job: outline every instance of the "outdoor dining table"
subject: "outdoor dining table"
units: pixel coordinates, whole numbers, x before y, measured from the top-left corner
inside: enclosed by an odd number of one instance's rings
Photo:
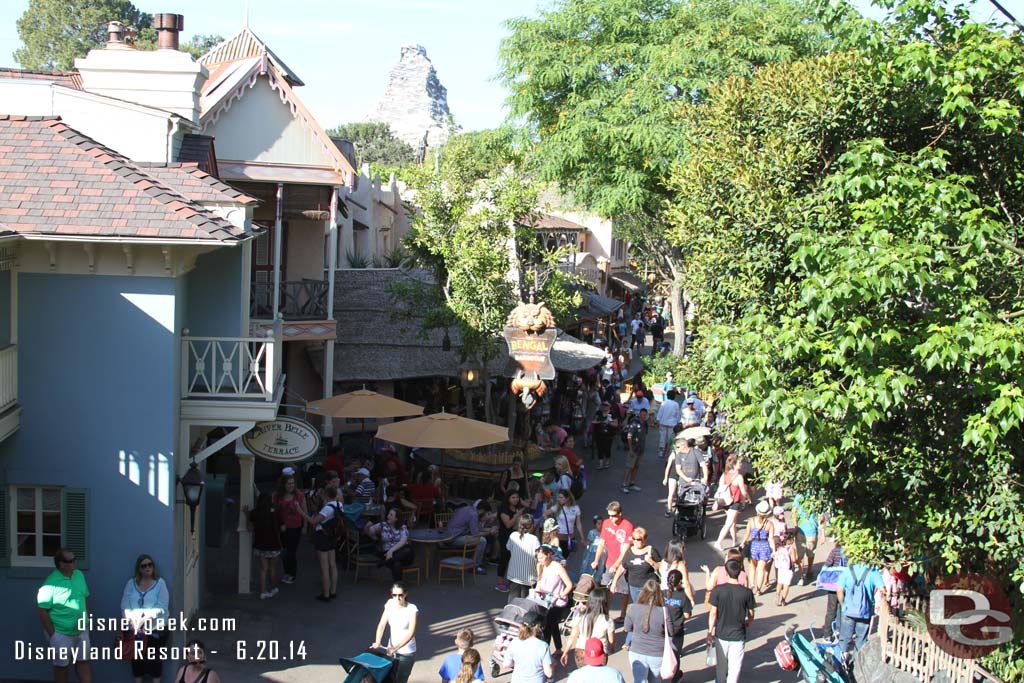
[[[424,550],[425,578],[429,581],[430,568],[434,555],[436,545],[444,542],[453,540],[454,536],[446,530],[441,530],[430,528],[424,529],[414,529],[409,531],[410,542],[424,544]]]

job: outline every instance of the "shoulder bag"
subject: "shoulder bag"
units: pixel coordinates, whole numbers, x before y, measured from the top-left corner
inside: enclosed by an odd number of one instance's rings
[[[668,629],[668,623],[669,619],[667,611],[667,607],[663,607],[663,623],[665,636],[662,660],[660,670],[660,676],[662,680],[671,680],[675,677],[678,670],[678,658],[673,648]]]

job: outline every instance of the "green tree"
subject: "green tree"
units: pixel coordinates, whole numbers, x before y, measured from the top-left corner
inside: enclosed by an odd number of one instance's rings
[[[662,207],[669,194],[664,181],[672,161],[683,151],[684,130],[676,116],[681,103],[702,102],[709,84],[733,74],[748,76],[757,65],[819,53],[827,46],[824,31],[813,21],[811,8],[798,0],[712,0],[700,3],[671,0],[561,0],[537,18],[520,18],[508,22],[512,33],[502,44],[500,55],[503,81],[510,90],[510,117],[527,121],[541,179],[557,181],[591,209],[614,219],[619,235],[629,240],[640,257],[649,260],[663,278],[673,284],[672,318],[678,325],[684,322],[681,293],[684,274],[683,252],[668,241]],[[677,351],[683,337],[676,334]]]
[[[128,0],[84,0],[70,4],[64,0],[30,0],[29,5],[17,22],[17,29],[24,46],[14,52],[14,57],[23,68],[33,70],[64,70],[72,68],[75,58],[84,57],[89,50],[106,44],[106,22],[117,20],[139,31],[137,46],[143,48],[152,47],[155,42],[155,33],[151,27],[152,16],[140,11]]]
[[[188,41],[180,45],[181,51],[189,53],[193,58],[197,60],[216,46],[225,40],[223,36],[215,34],[195,34]]]
[[[416,151],[408,144],[396,137],[387,123],[377,122],[355,122],[338,126],[326,132],[331,136],[346,139],[353,143],[356,155],[356,166],[360,167],[365,163],[387,167],[401,167],[419,162]]]
[[[833,529],[853,556],[875,562],[911,562],[941,572],[977,570],[1006,580],[1020,610],[1024,578],[1024,481],[1024,392],[1024,270],[1020,216],[1024,214],[1024,137],[1024,40],[997,27],[973,24],[967,12],[929,1],[893,2],[890,19],[881,24],[851,21],[850,9],[839,7],[844,26],[836,36],[856,53],[758,70],[750,81],[730,81],[709,89],[703,106],[682,113],[687,123],[686,152],[673,169],[672,239],[696,245],[688,261],[699,303],[705,307],[707,354],[714,371],[711,383],[732,409],[734,435],[757,455],[764,471],[783,472],[796,489],[809,492],[818,507],[834,512]]]

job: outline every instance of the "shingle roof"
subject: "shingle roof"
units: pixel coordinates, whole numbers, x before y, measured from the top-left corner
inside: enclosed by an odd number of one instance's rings
[[[215,177],[219,177],[214,140],[212,136],[193,134],[188,133],[183,136],[175,161],[196,163],[201,170]]]
[[[147,174],[195,202],[236,202],[241,204],[256,203],[257,199],[223,182],[202,170],[195,163],[177,163],[163,164],[137,163]]]
[[[0,67],[0,78],[5,79],[22,79],[51,81],[72,88],[82,90],[82,82],[81,75],[76,71],[35,71],[11,68],[7,67]]]
[[[530,227],[537,229],[551,229],[566,230],[587,231],[586,227],[561,217],[546,213],[541,213],[530,222]]]
[[[74,130],[55,117],[0,116],[0,222],[6,231],[26,235],[85,236],[100,238],[148,238],[156,240],[196,240],[230,242],[248,239],[251,233],[208,211],[123,156]]]

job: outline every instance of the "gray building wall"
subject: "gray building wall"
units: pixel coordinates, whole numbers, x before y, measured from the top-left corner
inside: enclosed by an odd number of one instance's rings
[[[191,336],[207,337],[212,336],[248,336],[248,330],[242,330],[242,293],[241,289],[243,256],[242,246],[227,248],[222,248],[199,256],[194,269],[185,276],[185,296],[190,305],[185,309],[184,324]]]

